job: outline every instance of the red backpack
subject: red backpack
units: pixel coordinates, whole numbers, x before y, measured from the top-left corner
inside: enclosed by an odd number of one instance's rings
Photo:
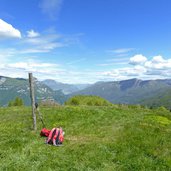
[[[63,143],[64,139],[64,133],[61,127],[59,128],[53,128],[50,132],[48,137],[46,141],[47,144],[51,144],[57,146],[61,145]]]
[[[43,128],[40,133],[40,136],[43,136],[48,137],[50,133],[51,130],[49,130],[45,128]]]

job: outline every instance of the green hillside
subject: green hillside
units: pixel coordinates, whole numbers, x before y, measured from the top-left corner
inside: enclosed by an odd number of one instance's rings
[[[29,81],[26,79],[16,78],[12,78],[4,77],[0,76],[0,95],[1,93],[0,100],[0,106],[7,106],[8,102],[15,99],[17,97],[19,97],[23,99],[25,105],[30,105],[30,96],[29,85]],[[62,104],[66,99],[66,97],[60,90],[54,91],[52,89],[35,79],[35,97],[38,102],[46,99],[50,99]]]
[[[75,96],[69,99],[64,103],[67,105],[81,105],[96,106],[112,106],[113,104],[106,100],[98,96],[93,96],[89,95],[91,96],[82,95],[78,95],[76,96]]]
[[[44,117],[47,127],[50,128],[57,126],[62,126],[65,132],[65,137],[64,146],[60,147],[56,147],[44,144],[45,138],[40,137],[39,133],[41,129],[41,123],[38,119],[38,130],[35,132],[31,130],[32,123],[31,116],[31,109],[27,107],[23,108],[0,108],[0,130],[1,134],[0,147],[0,170],[4,170],[9,171],[13,170],[19,171],[42,170],[57,170],[61,171],[74,170],[83,171],[81,170],[114,171],[135,171],[143,170],[150,171],[155,170],[164,171],[171,170],[171,114],[170,112],[164,109],[157,110],[144,109],[139,106],[129,106],[120,105],[109,107],[77,106],[67,106],[52,108],[42,108],[40,109]]]
[[[149,107],[155,108],[160,106],[164,106],[166,108],[170,110],[171,108],[171,88],[168,90],[166,90],[161,93],[160,91],[157,95],[156,95],[150,98],[146,98],[140,102],[140,103]]]

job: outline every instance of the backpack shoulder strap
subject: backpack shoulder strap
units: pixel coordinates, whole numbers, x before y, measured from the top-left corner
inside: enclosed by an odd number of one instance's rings
[[[59,128],[58,133],[56,140],[57,145],[59,142],[59,138],[62,132],[61,128],[60,130]]]
[[[55,135],[54,134],[54,130],[55,132],[56,128],[53,128],[50,132],[48,138],[47,139],[47,143],[51,142],[49,141],[52,140]]]
[[[63,143],[64,139],[64,133],[62,128],[60,128],[59,140],[57,140],[61,143]]]
[[[56,128],[56,132],[53,138],[53,145],[57,145],[58,143],[60,133],[60,129],[58,128]]]

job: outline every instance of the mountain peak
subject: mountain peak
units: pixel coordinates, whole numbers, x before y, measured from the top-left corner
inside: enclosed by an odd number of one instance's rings
[[[122,91],[129,89],[127,88],[135,87],[139,86],[142,81],[142,80],[135,78],[131,79],[122,81],[119,82],[121,90],[124,90]]]

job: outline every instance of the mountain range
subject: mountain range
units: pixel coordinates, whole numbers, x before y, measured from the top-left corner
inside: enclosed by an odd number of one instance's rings
[[[90,84],[67,84],[55,81],[50,79],[47,79],[41,82],[46,85],[52,89],[53,90],[61,90],[65,95],[73,93],[81,90],[86,88],[90,86]]]
[[[140,104],[148,106],[158,106],[162,105],[168,108],[171,104],[171,79],[159,80],[145,80],[135,79],[132,79],[128,80],[119,81],[105,82],[98,82],[88,87],[83,90],[73,93],[69,96],[80,95],[96,95],[104,98],[115,104]]]
[[[25,105],[30,105],[30,98],[29,83],[28,79],[18,78],[12,78],[1,76],[0,77],[0,105],[2,106],[6,106],[11,99],[12,101],[15,97],[19,97],[23,99]],[[64,103],[66,96],[59,90],[55,91],[50,88],[46,85],[36,79],[34,79],[35,95],[35,100],[39,102],[47,99],[50,100],[55,101],[62,104],[63,103]]]
[[[35,79],[35,95],[37,101],[41,101],[46,99],[50,99],[62,104],[69,98],[76,95],[94,95],[99,96],[113,103],[118,104],[139,104],[147,106],[152,107],[164,106],[170,109],[171,105],[171,79],[155,80],[146,80],[134,79],[119,81],[102,82],[98,82],[94,84],[66,84],[54,81],[55,80],[49,80],[39,81]],[[12,78],[0,76],[0,105],[7,105],[9,101],[15,98],[16,96],[21,97],[26,105],[29,105],[30,103],[29,84],[27,79],[17,78]]]

